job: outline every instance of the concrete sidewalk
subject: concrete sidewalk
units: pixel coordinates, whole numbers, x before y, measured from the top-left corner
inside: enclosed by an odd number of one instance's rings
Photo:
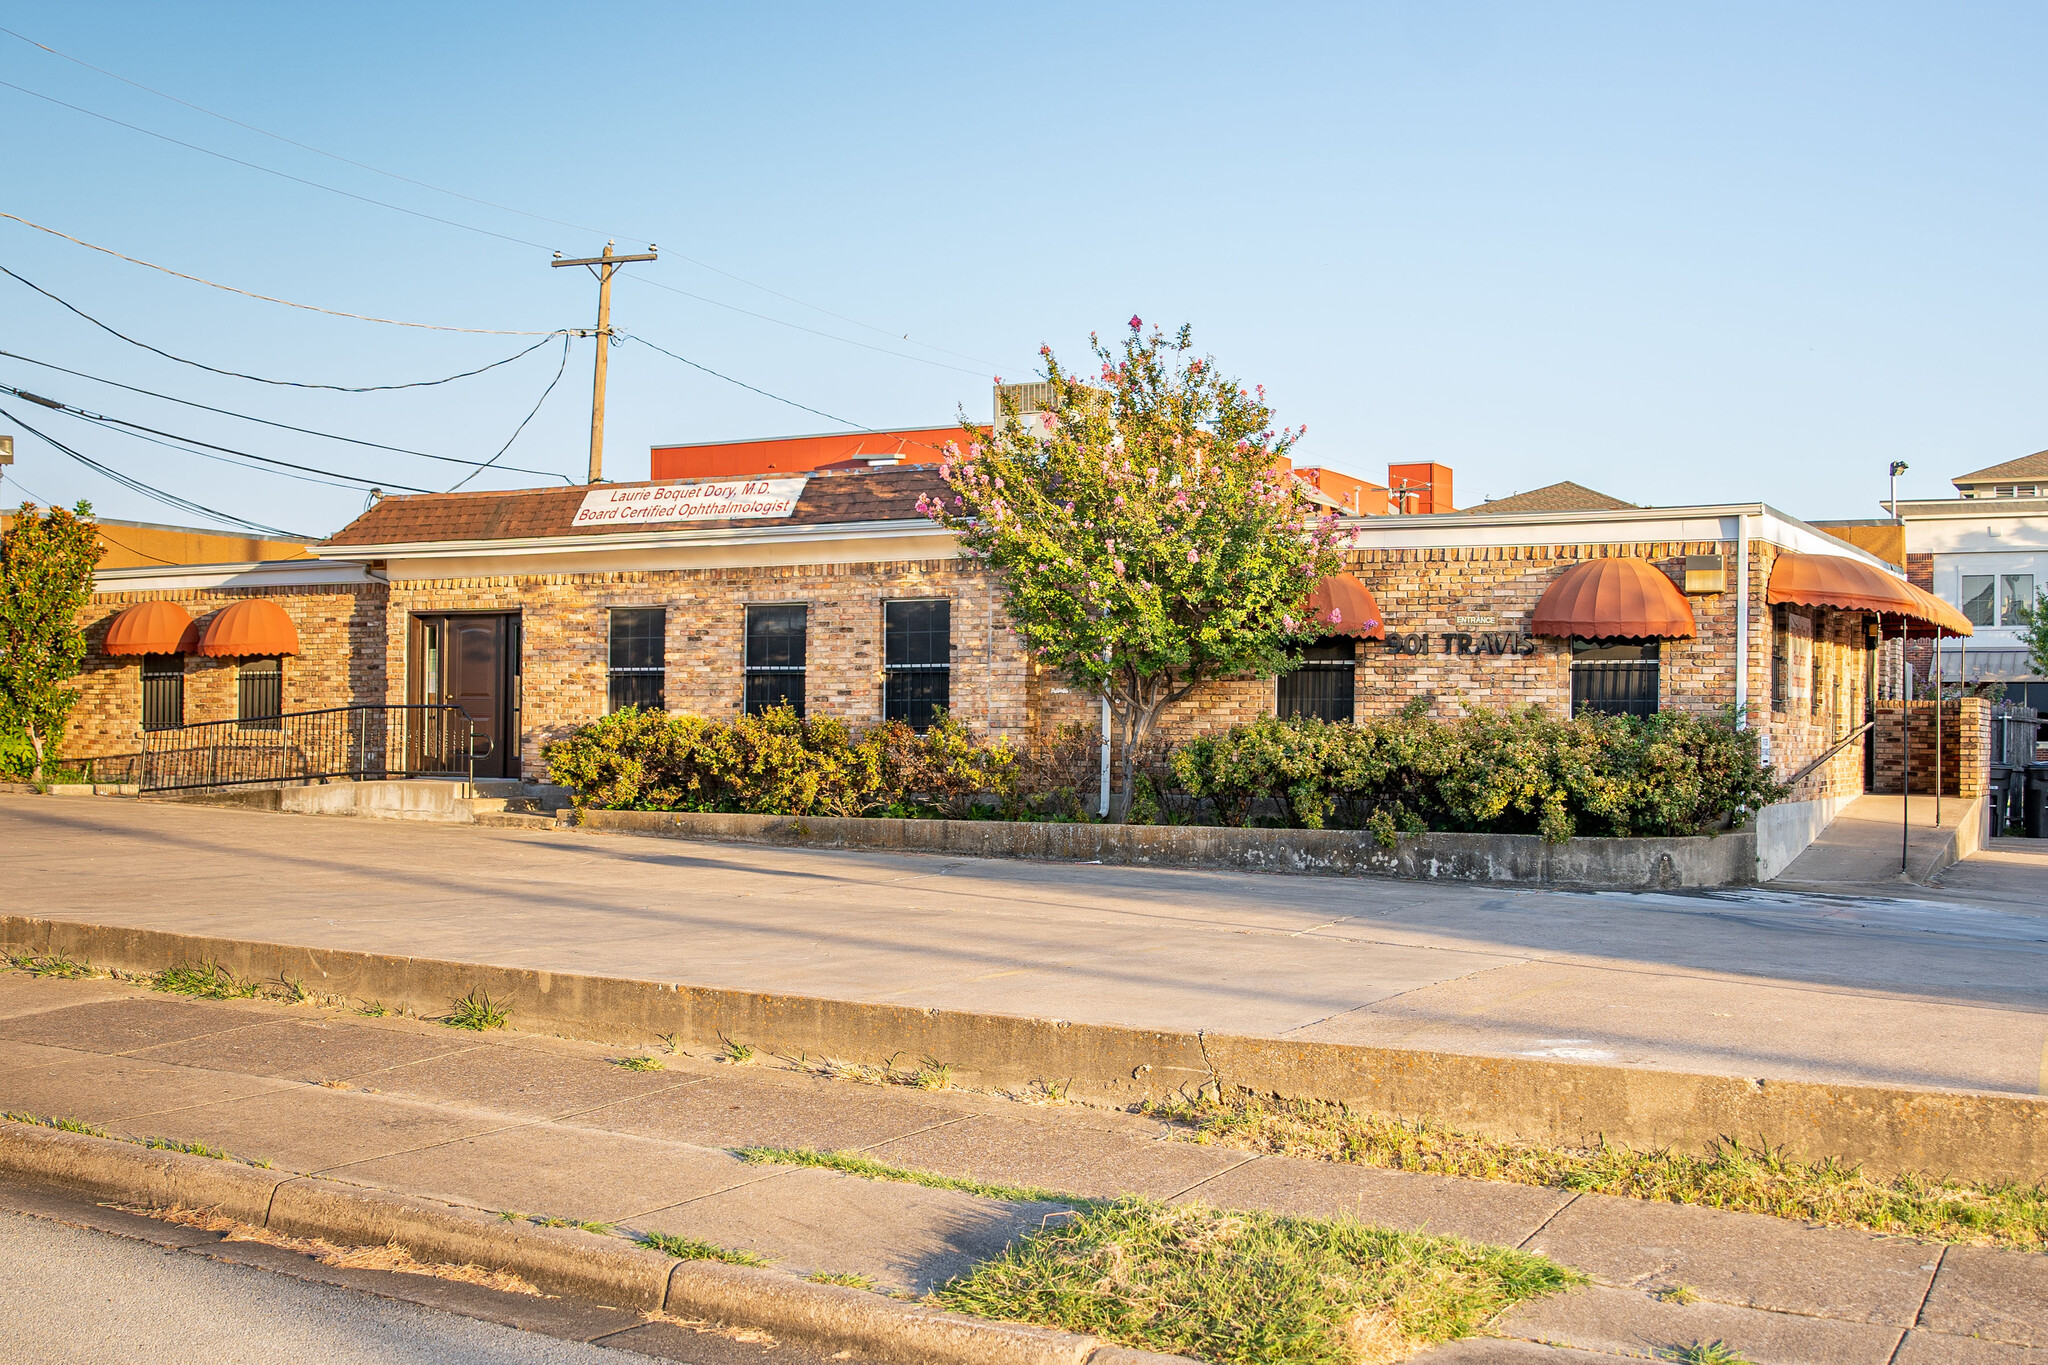
[[[610,1066],[605,1051],[571,1042],[250,1001],[190,1001],[115,982],[41,979],[0,973],[0,1108],[90,1121],[118,1134],[202,1142],[280,1169],[463,1206],[671,1232],[766,1254],[782,1269],[867,1274],[881,1287],[920,1292],[999,1250],[1055,1208],[736,1159],[730,1149],[748,1145],[857,1149],[883,1162],[976,1180],[1100,1196],[1128,1193],[1315,1215],[1350,1213],[1374,1222],[1523,1246],[1589,1272],[1597,1286],[1515,1309],[1497,1328],[1510,1340],[1467,1341],[1432,1353],[1446,1361],[1567,1360],[1560,1348],[1633,1356],[1705,1339],[1723,1338],[1759,1365],[1787,1362],[2038,1362],[2048,1359],[2048,1258],[1977,1248],[1943,1247],[1712,1210],[1267,1156],[1179,1141],[1164,1125],[1125,1113],[830,1080],[791,1070],[674,1056],[656,1073]],[[1683,1283],[1701,1296],[1684,1307],[1656,1295]]]
[[[0,909],[20,914],[224,938],[857,1001],[1128,1026],[1508,1057],[1553,1058],[1714,1074],[2026,1095],[2042,1093],[2048,1032],[2048,906],[1981,908],[1919,891],[1912,900],[1763,888],[1695,895],[1538,892],[1504,888],[760,848],[649,839],[314,818],[108,799],[0,797]]]

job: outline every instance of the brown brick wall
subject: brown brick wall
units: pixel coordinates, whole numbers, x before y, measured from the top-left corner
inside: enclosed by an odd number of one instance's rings
[[[380,584],[242,589],[229,588],[95,593],[82,615],[89,650],[83,671],[73,685],[81,695],[67,726],[62,751],[69,758],[133,752],[141,742],[141,658],[105,656],[99,649],[111,620],[126,606],[148,599],[173,600],[185,607],[203,631],[209,616],[231,602],[258,595],[273,600],[292,619],[300,641],[300,655],[283,660],[284,707],[288,712],[378,702],[385,692],[383,639],[386,589]],[[236,717],[238,661],[188,655],[185,659],[185,721],[190,724]]]
[[[605,712],[610,608],[654,605],[667,608],[666,701],[669,710],[728,720],[742,711],[745,607],[750,603],[802,601],[808,605],[806,711],[864,726],[882,718],[882,602],[892,598],[942,597],[951,600],[953,644],[952,711],[977,731],[1021,737],[1026,727],[1026,659],[994,599],[986,575],[950,559],[817,566],[516,576],[394,582],[384,639],[390,700],[404,700],[408,622],[414,613],[503,610],[521,612],[523,676],[522,763],[529,774],[541,772],[540,746]]]
[[[729,719],[741,710],[744,607],[754,602],[803,601],[809,605],[807,701],[810,712],[868,725],[882,715],[882,601],[939,595],[953,601],[953,712],[978,731],[1021,738],[1048,736],[1069,721],[1094,732],[1099,705],[1026,657],[985,572],[965,561],[941,559],[814,566],[473,577],[336,588],[264,589],[294,617],[303,655],[285,664],[287,710],[406,698],[409,620],[414,613],[518,611],[522,623],[523,766],[538,773],[541,745],[605,711],[609,608],[658,605],[668,609],[666,698],[671,710]],[[1690,598],[1699,632],[1694,640],[1665,642],[1661,673],[1665,708],[1709,714],[1733,703],[1736,546],[1721,542],[1351,551],[1347,561],[1378,596],[1390,633],[1426,636],[1428,653],[1411,655],[1363,642],[1357,679],[1359,716],[1386,715],[1426,693],[1436,714],[1534,704],[1562,716],[1571,698],[1568,643],[1539,638],[1532,653],[1446,653],[1444,634],[1522,636],[1538,600],[1561,569],[1586,559],[1623,553],[1649,559],[1677,580],[1686,554],[1719,553],[1728,565],[1730,592]],[[1865,677],[1860,615],[1818,612],[1813,646],[1822,664],[1823,705],[1771,706],[1772,613],[1764,597],[1775,550],[1757,543],[1752,546],[1748,673],[1752,723],[1766,727],[1779,771],[1791,773],[1862,721]],[[139,660],[90,659],[66,753],[130,752],[140,737]],[[1223,730],[1272,711],[1277,688],[1270,678],[1207,684],[1170,711],[1155,739],[1162,744]],[[233,665],[192,658],[188,665],[187,718],[193,721],[233,717]],[[1800,798],[1861,790],[1863,750],[1859,740],[1803,785]],[[249,591],[166,592],[200,616]],[[122,607],[149,594],[106,593],[93,599],[91,637]]]
[[[1664,642],[1660,673],[1665,709],[1710,715],[1734,703],[1737,546],[1731,542],[1653,542],[1645,543],[1350,551],[1346,566],[1373,590],[1390,633],[1426,636],[1427,654],[1394,653],[1373,642],[1361,642],[1356,683],[1358,716],[1392,715],[1417,695],[1429,694],[1434,715],[1451,719],[1469,706],[1495,708],[1535,705],[1564,716],[1571,706],[1569,642],[1539,638],[1530,654],[1446,652],[1444,633],[1522,635],[1543,592],[1563,568],[1583,560],[1622,554],[1647,558],[1680,584],[1687,554],[1722,554],[1729,591],[1690,598],[1698,632],[1695,639]],[[1865,690],[1859,616],[1836,612],[1822,629],[1824,714],[1774,715],[1771,708],[1772,615],[1764,598],[1775,547],[1752,542],[1749,680],[1752,725],[1765,727],[1779,771],[1792,774],[1862,722]],[[1273,711],[1276,685],[1269,679],[1223,681],[1207,685],[1169,712],[1158,728],[1159,745],[1218,731]],[[1065,721],[1098,726],[1100,705],[1070,691],[1059,675],[1041,672],[1032,678],[1030,699],[1033,733],[1046,734]],[[1858,739],[1800,785],[1799,799],[1861,792],[1864,754]]]
[[[1991,704],[1982,697],[1950,698],[1940,706],[1941,794],[1970,798],[1982,796],[1988,788],[1991,717]],[[1936,702],[1929,700],[1909,702],[1911,792],[1933,795],[1936,766]],[[1902,747],[1899,701],[1879,701],[1876,712],[1874,792],[1895,794],[1899,791]]]

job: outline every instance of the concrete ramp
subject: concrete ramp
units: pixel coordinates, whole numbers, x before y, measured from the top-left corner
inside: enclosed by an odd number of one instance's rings
[[[1925,884],[1951,865],[1976,853],[1982,844],[1986,813],[1982,799],[1942,798],[1936,825],[1936,797],[1867,794],[1849,803],[1817,838],[1773,880],[1777,882],[1816,886],[1897,887],[1902,881]]]

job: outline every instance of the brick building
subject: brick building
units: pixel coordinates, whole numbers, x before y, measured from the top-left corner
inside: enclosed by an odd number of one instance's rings
[[[479,775],[540,776],[545,743],[614,707],[635,702],[725,719],[782,699],[859,726],[893,715],[918,723],[942,705],[979,732],[1025,740],[1099,723],[1100,705],[1029,661],[988,575],[914,507],[942,485],[931,464],[837,459],[807,471],[756,478],[386,497],[313,551],[318,560],[104,570],[87,620],[92,651],[65,751],[71,756],[134,752],[144,728],[349,705],[460,702],[492,742]],[[1481,510],[1348,517],[1347,576],[1330,590],[1355,606],[1285,677],[1218,682],[1193,694],[1162,721],[1162,743],[1278,711],[1345,719],[1387,714],[1422,696],[1438,714],[1531,703],[1552,710],[1743,712],[1764,731],[1773,761],[1788,775],[1849,739],[1794,795],[1831,806],[1862,790],[1875,639],[1913,605],[1878,558],[1761,504],[1676,508],[1519,509],[1494,503]],[[192,620],[189,638],[159,640],[146,654],[108,652],[108,633],[130,608],[169,602]],[[216,638],[231,606],[264,601],[266,655]]]

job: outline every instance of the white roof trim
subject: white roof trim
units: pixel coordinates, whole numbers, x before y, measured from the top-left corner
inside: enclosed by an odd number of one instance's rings
[[[139,591],[228,587],[283,587],[384,581],[359,560],[328,559],[324,560],[298,559],[286,561],[259,561],[194,565],[137,566],[97,570],[94,577],[96,591]]]
[[[897,539],[947,533],[927,519],[910,520],[643,531],[630,534],[572,534],[541,537],[435,541],[343,546],[312,546],[312,553],[323,558],[377,559],[438,558],[541,554],[610,552],[673,548],[695,545],[801,543],[850,538]]]

